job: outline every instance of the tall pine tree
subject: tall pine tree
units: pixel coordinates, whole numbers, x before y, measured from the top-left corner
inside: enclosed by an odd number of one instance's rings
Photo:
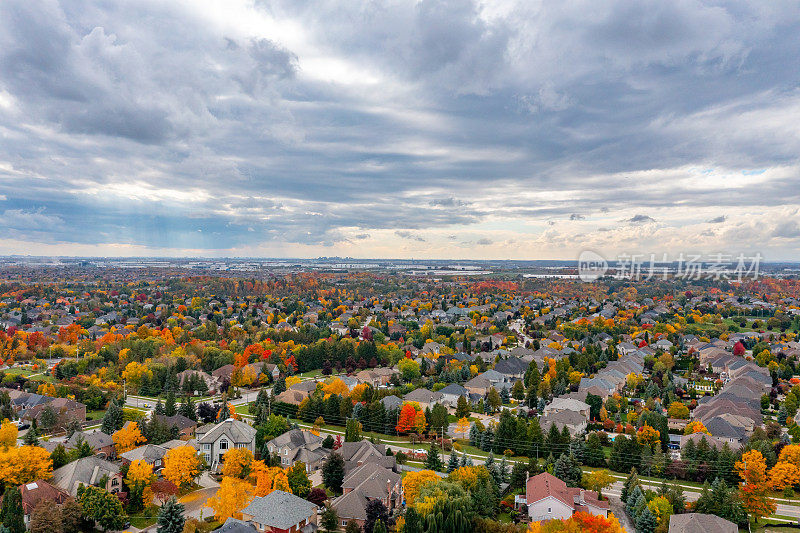
[[[157,524],[157,533],[182,533],[185,524],[184,509],[183,504],[177,502],[176,498],[173,496],[162,506],[159,512]]]

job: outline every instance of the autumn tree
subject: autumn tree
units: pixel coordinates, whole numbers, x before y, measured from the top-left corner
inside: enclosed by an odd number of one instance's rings
[[[134,422],[130,422],[121,429],[113,433],[112,437],[118,454],[121,454],[134,449],[140,445],[146,442],[146,440],[139,427],[138,423]]]
[[[440,479],[438,475],[432,470],[421,470],[414,472],[408,472],[403,480],[403,486],[406,499],[408,506],[412,506],[419,495],[421,489],[425,486],[431,483],[438,482]]]
[[[252,452],[246,448],[231,448],[223,456],[223,465],[222,472],[223,476],[233,477],[241,479],[247,478],[250,474],[252,465],[254,458]]]
[[[699,420],[694,420],[687,425],[684,431],[684,435],[690,435],[696,433],[704,433],[710,435],[710,432],[706,428],[703,423]]]
[[[5,419],[0,426],[0,447],[10,448],[16,446],[18,435],[18,430],[17,426],[7,419]]]
[[[31,482],[37,479],[50,479],[52,472],[52,463],[49,453],[41,447],[35,446],[22,446],[0,450],[0,483],[18,485]]]
[[[30,533],[64,533],[63,518],[60,507],[52,500],[42,499],[32,511],[29,526]]]
[[[586,487],[598,493],[598,497],[601,497],[601,491],[605,488],[613,484],[615,480],[611,475],[609,471],[605,469],[602,469],[585,473],[583,479]]]
[[[396,429],[399,434],[406,434],[414,430],[415,426],[415,422],[417,415],[417,410],[413,404],[409,403],[405,403],[402,407],[397,421]]]
[[[457,423],[456,431],[462,435],[462,439],[466,438],[466,435],[469,430],[470,426],[469,420],[465,416],[464,418],[459,419]]]
[[[223,477],[219,488],[214,496],[208,499],[207,504],[214,512],[214,516],[218,521],[223,522],[232,517],[238,519],[242,518],[241,510],[249,504],[254,495],[254,487],[249,483],[243,480],[232,477]]]
[[[766,476],[766,461],[759,450],[751,450],[743,453],[741,461],[736,462],[735,469],[743,481],[740,490],[740,497],[745,510],[752,515],[757,524],[759,518],[773,514],[776,509],[775,502],[767,496],[769,487]]]
[[[684,403],[679,401],[674,401],[676,402],[671,403],[668,410],[668,415],[670,418],[681,419],[689,419],[689,409]]]
[[[196,450],[190,446],[180,446],[167,451],[164,457],[164,466],[162,474],[165,478],[178,486],[186,486],[193,482],[199,473],[200,463]]]

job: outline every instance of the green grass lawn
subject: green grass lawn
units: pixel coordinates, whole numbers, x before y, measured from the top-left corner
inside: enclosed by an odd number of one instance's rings
[[[87,411],[87,420],[98,420],[102,419],[106,411],[102,410],[89,410],[91,411]]]
[[[244,415],[250,415],[250,407],[252,404],[253,403],[247,404],[239,405],[235,406],[235,411],[237,414]]]
[[[129,517],[129,519],[132,527],[135,527],[141,529],[151,526],[156,523],[159,510],[158,506],[152,505],[135,515]]]

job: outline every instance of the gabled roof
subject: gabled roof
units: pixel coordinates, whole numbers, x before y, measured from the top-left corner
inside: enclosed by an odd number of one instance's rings
[[[111,476],[119,474],[120,466],[95,456],[89,456],[69,463],[54,471],[53,470],[52,479],[53,484],[72,495],[76,495],[78,486],[82,484],[86,486],[96,484],[105,475]]]
[[[288,529],[311,517],[317,509],[316,505],[306,500],[292,494],[279,490],[275,490],[263,497],[257,497],[246,507],[241,511],[245,514],[253,516],[253,522],[280,529]]]
[[[215,442],[224,435],[228,437],[233,443],[250,443],[255,439],[256,429],[244,422],[230,418],[219,423],[197,438],[198,443],[211,443]],[[197,430],[199,435],[201,431],[205,431],[205,426]]]
[[[669,525],[669,533],[693,533],[697,532],[712,533],[737,533],[738,529],[737,525],[729,521],[715,515],[698,513],[686,513],[682,514],[671,515]]]
[[[309,431],[305,431],[300,429],[293,429],[276,437],[269,442],[271,444],[278,447],[289,446],[292,448],[296,448],[304,446],[320,446],[323,439],[319,436],[315,435]]]

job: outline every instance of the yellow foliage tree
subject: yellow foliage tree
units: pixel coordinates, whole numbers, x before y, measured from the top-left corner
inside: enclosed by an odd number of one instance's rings
[[[112,436],[116,449],[118,453],[124,453],[133,449],[146,442],[145,438],[142,434],[137,422],[130,422],[114,433]]]
[[[660,443],[660,432],[656,430],[646,423],[645,425],[641,427],[637,433],[637,441],[641,444],[650,446],[651,450],[655,445],[656,443]]]
[[[249,483],[241,479],[230,477],[223,477],[216,495],[208,499],[207,505],[213,509],[215,518],[222,523],[229,518],[241,519],[242,515],[241,510],[249,504],[254,495],[254,487]]]
[[[11,447],[0,451],[0,483],[8,485],[18,485],[31,482],[37,479],[50,479],[52,472],[52,461],[48,452],[43,448],[36,446],[24,446],[20,447]]]
[[[126,483],[130,486],[139,486],[146,487],[152,482],[154,478],[152,465],[141,459],[137,460],[134,460],[129,466],[126,478]]]
[[[287,388],[288,388],[301,382],[303,380],[298,376],[291,376],[285,378],[285,384]]]
[[[326,397],[332,394],[343,396],[349,394],[349,389],[341,378],[336,377],[331,380],[327,384],[323,385],[323,392]]]
[[[403,480],[403,486],[406,499],[408,505],[413,505],[422,487],[429,483],[437,482],[440,479],[434,471],[430,470],[421,470],[416,472],[409,472]]]
[[[254,458],[252,452],[246,448],[232,448],[223,455],[224,464],[222,470],[223,476],[238,478],[243,479],[249,476]]]
[[[166,479],[179,486],[185,486],[190,484],[199,475],[200,461],[194,448],[190,446],[181,446],[172,449],[167,452],[164,457],[164,467],[162,474]]]
[[[16,446],[16,442],[18,437],[18,430],[17,426],[7,419],[5,419],[0,426],[0,446],[7,448]]]
[[[466,435],[469,430],[470,426],[469,420],[465,417],[458,420],[456,431],[462,435],[462,439],[466,438]]]
[[[683,419],[689,419],[689,409],[684,403],[679,401],[676,401],[669,405],[668,411],[668,415],[670,418]]]
[[[132,361],[126,365],[126,366],[122,373],[122,377],[127,383],[130,386],[138,391],[139,388],[144,378],[151,379],[153,375],[152,371],[145,365],[136,361]]]

